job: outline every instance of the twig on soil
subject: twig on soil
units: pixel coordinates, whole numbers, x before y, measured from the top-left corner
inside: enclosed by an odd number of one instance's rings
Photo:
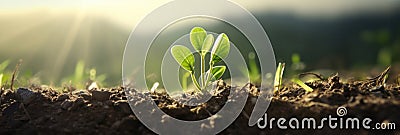
[[[13,92],[13,87],[17,73],[22,62],[22,59],[20,59],[15,68],[13,72],[11,82],[10,88]]]
[[[386,80],[388,76],[387,76],[389,71],[391,67],[390,65],[389,67],[388,67],[379,75],[371,79],[368,79],[368,83],[372,83],[372,86],[382,85],[385,84]]]

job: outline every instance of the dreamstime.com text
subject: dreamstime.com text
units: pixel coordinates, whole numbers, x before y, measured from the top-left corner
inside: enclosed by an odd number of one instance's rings
[[[292,118],[288,119],[284,118],[273,118],[267,119],[267,113],[265,113],[264,117],[259,119],[257,124],[258,128],[263,129],[267,128],[272,129],[276,127],[280,129],[321,129],[327,127],[333,129],[350,129],[383,130],[396,130],[396,123],[392,122],[372,123],[373,120],[370,118],[365,118],[361,119],[357,118],[343,118],[347,113],[347,109],[344,107],[339,107],[337,110],[337,115],[340,117],[334,117],[330,115],[319,120],[317,120],[314,118],[304,118],[300,119],[296,118]]]

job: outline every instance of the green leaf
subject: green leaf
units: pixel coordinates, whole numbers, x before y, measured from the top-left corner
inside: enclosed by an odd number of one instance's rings
[[[191,43],[195,49],[196,51],[201,52],[203,43],[207,35],[207,33],[203,28],[199,27],[195,27],[191,30],[190,35],[190,39]]]
[[[203,55],[205,55],[210,49],[211,48],[214,41],[214,38],[212,34],[208,34],[205,39],[202,46],[201,53]]]
[[[193,72],[194,70],[194,65],[195,59],[193,55],[190,50],[186,47],[181,45],[176,45],[171,48],[171,52],[175,60],[179,63],[182,68],[190,72]]]
[[[224,66],[214,66],[212,69],[212,78],[211,80],[213,81],[218,79],[221,78],[224,73],[226,69],[226,67]],[[209,74],[209,71],[208,72]]]
[[[215,63],[219,62],[220,61],[224,58],[229,54],[230,46],[229,38],[228,38],[226,34],[222,33],[217,38],[212,49],[211,53],[211,57],[210,62]]]

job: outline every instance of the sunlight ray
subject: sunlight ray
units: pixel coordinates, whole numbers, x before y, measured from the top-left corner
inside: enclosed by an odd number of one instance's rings
[[[80,28],[81,24],[85,18],[86,14],[85,10],[79,10],[77,14],[75,19],[71,27],[70,31],[67,33],[64,44],[63,44],[56,60],[53,64],[55,64],[53,67],[53,74],[51,78],[51,80],[55,80],[60,77],[61,73],[60,73],[63,69],[63,67],[66,61],[67,56],[68,56],[73,45]]]

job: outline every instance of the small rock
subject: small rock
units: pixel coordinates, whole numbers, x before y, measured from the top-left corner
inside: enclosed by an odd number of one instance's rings
[[[94,100],[103,101],[108,100],[111,94],[110,92],[106,91],[99,91],[95,90],[90,92],[92,92],[92,99]]]
[[[69,98],[68,94],[65,93],[57,97],[57,101],[65,101],[66,99],[70,99]]]
[[[84,104],[84,99],[82,98],[77,98],[74,103],[74,104],[79,106]]]
[[[80,95],[86,100],[90,100],[91,99],[91,95],[82,94],[84,95]]]
[[[21,99],[24,104],[28,104],[35,99],[36,96],[34,92],[26,88],[19,88],[17,89],[17,93],[21,98]]]
[[[81,106],[85,103],[83,98],[79,97],[81,98],[77,98],[73,103],[71,108],[70,109],[70,110],[74,110],[80,107]]]
[[[72,106],[73,102],[72,101],[68,99],[69,100],[65,100],[65,101],[61,103],[61,108],[65,110],[66,110],[70,107]]]
[[[90,93],[86,90],[76,90],[78,91],[74,91],[73,94],[76,95],[77,95],[84,98],[86,100],[90,100],[91,98],[91,97]]]

